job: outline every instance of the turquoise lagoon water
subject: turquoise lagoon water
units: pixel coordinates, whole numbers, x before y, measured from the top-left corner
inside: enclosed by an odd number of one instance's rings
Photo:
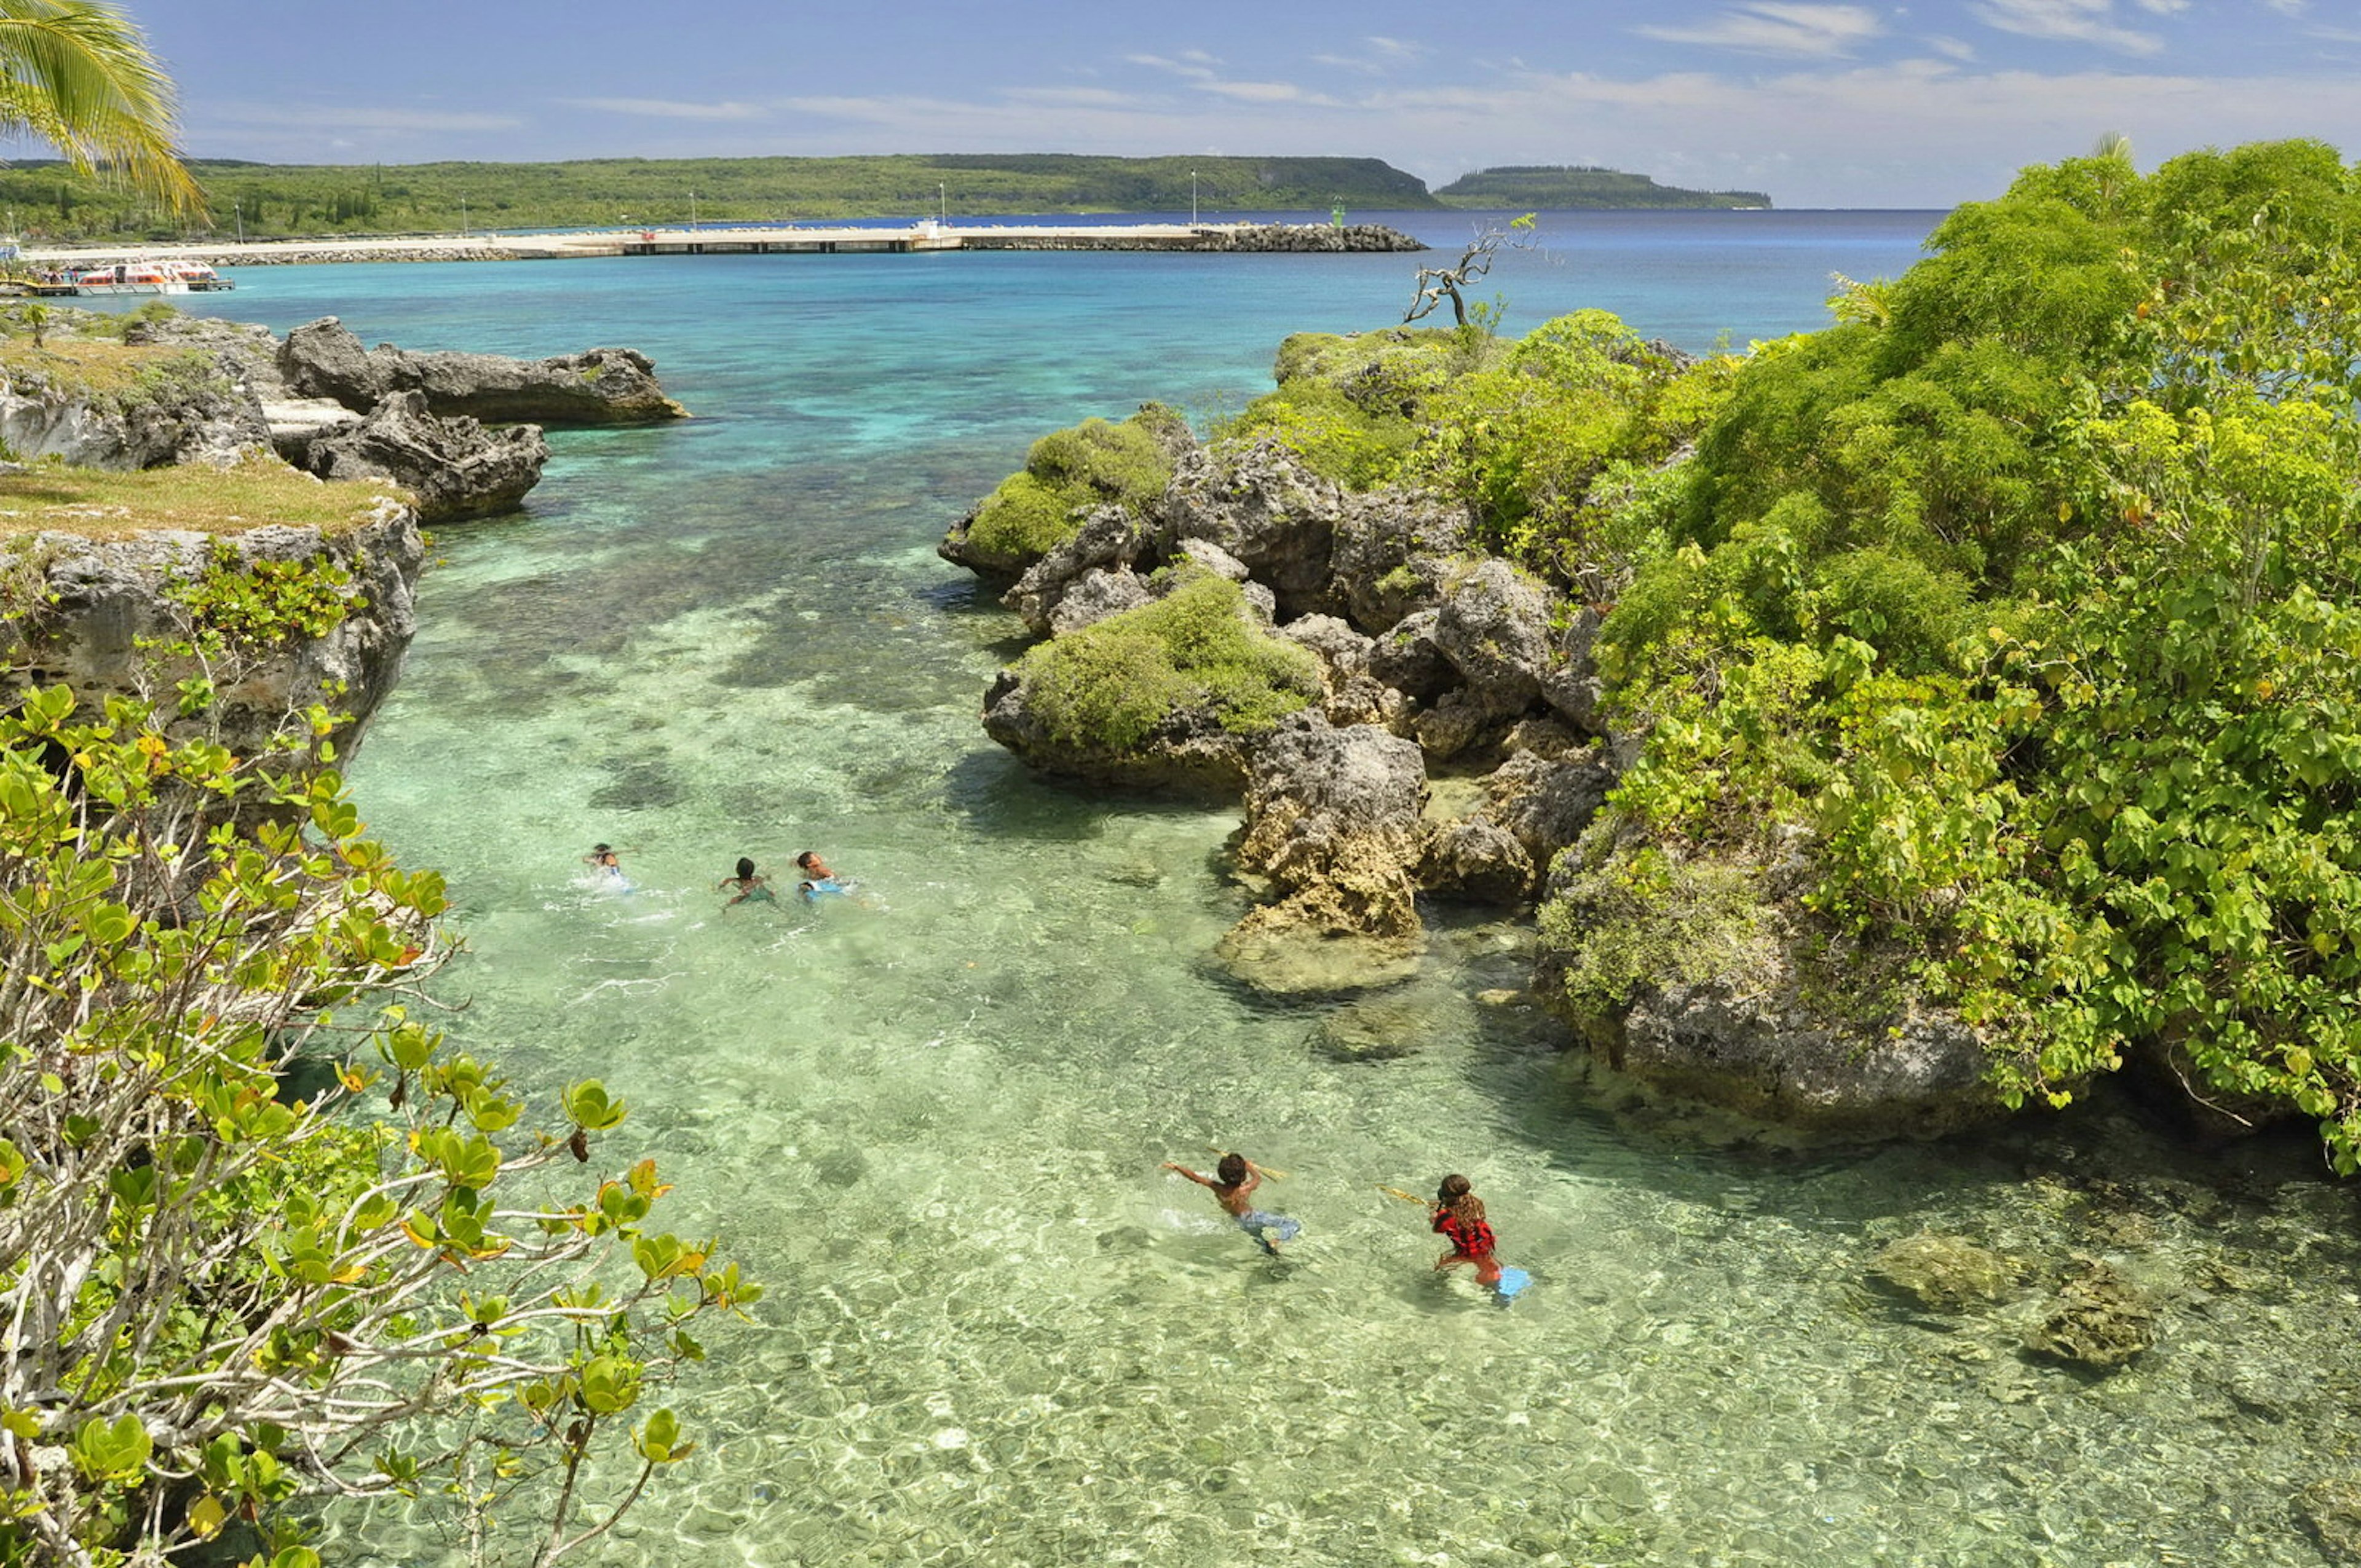
[[[732,258],[247,270],[216,310],[284,327],[334,311],[368,339],[536,354],[618,341],[645,348],[697,420],[667,430],[567,433],[522,515],[443,531],[408,671],[353,768],[365,812],[404,859],[447,871],[471,951],[446,974],[458,1037],[540,1094],[595,1073],[634,1107],[608,1152],[660,1158],[682,1231],[717,1231],[773,1291],[670,1398],[706,1440],[681,1476],[589,1557],[603,1563],[2315,1564],[2290,1499],[2352,1446],[2361,1295],[2350,1200],[2298,1145],[2179,1154],[2114,1108],[1939,1146],[1803,1153],[1631,1104],[1589,1076],[1531,1010],[1476,1000],[1524,978],[1524,933],[1441,911],[1425,972],[1381,1003],[1416,1022],[1417,1055],[1355,1065],[1320,1048],[1349,1004],[1273,1004],[1227,984],[1205,955],[1243,905],[1220,869],[1233,814],[1039,784],[982,737],[978,698],[1019,628],[931,551],[944,526],[1047,429],[1159,398],[1203,416],[1256,394],[1284,332],[1383,326],[1410,297],[1408,258],[1071,256]],[[1589,303],[1693,348],[1820,324],[1828,272],[1897,272],[1915,254],[1925,214],[1752,214],[1552,218],[1550,253],[1502,260],[1512,329]],[[2130,1371],[2094,1381],[2019,1352],[2041,1285],[2077,1255],[2111,1258],[2166,1303],[2162,1343]],[[1864,1279],[1877,1247],[1926,1228],[1967,1234],[2023,1260],[2027,1294],[2002,1310],[1954,1321],[1904,1310]],[[1428,1268],[1438,1245],[1378,1183],[1418,1189],[1464,1169],[1533,1288],[1509,1311]],[[1220,1144],[1293,1173],[1265,1194],[1305,1226],[1285,1258],[1267,1261],[1161,1160],[1208,1162]],[[745,853],[780,879],[807,846],[863,883],[874,906],[721,908],[712,885]],[[344,1561],[432,1564],[450,1543],[393,1509],[331,1515]],[[594,839],[620,845],[636,894],[601,898],[576,880]]]

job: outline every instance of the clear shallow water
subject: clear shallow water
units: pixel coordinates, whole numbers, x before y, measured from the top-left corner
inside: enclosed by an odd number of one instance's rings
[[[333,310],[368,339],[536,354],[613,341],[644,347],[697,420],[669,431],[566,433],[525,516],[444,531],[409,668],[353,770],[367,815],[404,858],[447,871],[473,951],[449,972],[463,1041],[537,1089],[598,1074],[635,1107],[610,1149],[654,1152],[675,1182],[675,1228],[718,1231],[773,1291],[714,1364],[671,1397],[708,1444],[598,1561],[793,1563],[2317,1563],[2290,1499],[2354,1443],[2361,1308],[2349,1198],[2288,1145],[2178,1156],[2114,1112],[1938,1146],[1803,1156],[1617,1104],[1527,1012],[1474,1000],[1525,973],[1514,928],[1442,919],[1426,974],[1389,1001],[1414,1010],[1423,1048],[1409,1060],[1350,1066],[1317,1047],[1335,1007],[1268,1005],[1225,984],[1202,956],[1242,907],[1218,871],[1231,815],[1042,786],[982,738],[975,708],[1018,628],[931,553],[943,526],[1049,428],[1158,397],[1202,413],[1253,396],[1285,331],[1386,325],[1410,294],[1406,258],[1003,257],[737,258],[249,270],[220,309],[282,328]],[[1928,224],[1922,215],[1777,214],[1553,219],[1562,262],[1512,256],[1493,276],[1519,326],[1591,302],[1690,346],[1818,325],[1827,272],[1897,272]],[[1965,1234],[2019,1257],[2037,1284],[2076,1254],[2111,1257],[2166,1300],[2163,1343],[2103,1383],[2023,1358],[2015,1345],[2037,1296],[1960,1325],[1903,1310],[1863,1283],[1877,1247],[1926,1227]],[[1425,1189],[1446,1168],[1469,1172],[1532,1290],[1509,1312],[1428,1268],[1438,1245],[1375,1183]],[[1295,1173],[1265,1195],[1306,1225],[1285,1259],[1267,1261],[1159,1161],[1208,1162],[1217,1142]],[[744,852],[778,876],[808,846],[862,882],[879,907],[721,909],[712,886]],[[386,1511],[335,1519],[349,1561],[427,1563],[441,1545]],[[602,899],[575,882],[595,839],[617,842],[639,894]]]

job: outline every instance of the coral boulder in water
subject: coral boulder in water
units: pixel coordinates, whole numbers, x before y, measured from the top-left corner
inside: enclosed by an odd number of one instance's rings
[[[1957,1237],[1923,1233],[1890,1244],[1871,1262],[1872,1274],[1926,1308],[1952,1313],[2004,1300],[2014,1288],[2014,1272],[2001,1256]]]
[[[2102,1370],[2113,1370],[2128,1363],[2156,1343],[2156,1312],[2145,1293],[2121,1272],[2101,1260],[2084,1259],[2078,1262],[2060,1286],[2059,1303],[2032,1329],[2027,1341],[2029,1348],[2067,1361]]]

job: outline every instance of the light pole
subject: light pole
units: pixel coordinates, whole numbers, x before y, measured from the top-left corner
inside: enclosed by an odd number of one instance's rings
[[[690,228],[693,232],[697,226],[696,198],[692,188],[688,192],[691,214]]]
[[[242,211],[239,201],[235,198],[233,203],[234,221],[236,225],[238,243],[242,245],[244,241],[243,236]]]
[[[1191,174],[1191,222],[1193,226],[1198,221],[1198,197],[1197,172],[1192,170]]]
[[[939,224],[947,220],[947,197],[945,182],[939,181]]]
[[[462,221],[461,238],[466,237],[468,227],[467,207],[467,199],[463,196],[460,200],[460,203],[462,210]]]

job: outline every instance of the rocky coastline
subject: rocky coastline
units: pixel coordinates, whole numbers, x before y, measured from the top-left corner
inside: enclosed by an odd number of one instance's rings
[[[123,504],[50,507],[56,522],[19,528],[6,538],[0,619],[15,651],[5,682],[12,692],[66,683],[93,711],[110,696],[153,696],[200,673],[217,688],[206,721],[223,744],[243,753],[276,744],[290,716],[329,693],[341,719],[332,737],[349,748],[393,685],[415,627],[412,594],[425,558],[422,526],[513,510],[538,479],[549,452],[540,425],[654,422],[686,415],[662,390],[645,356],[615,347],[540,361],[362,347],[333,317],[308,324],[282,342],[262,327],[170,315],[112,324],[58,311],[31,353],[13,355],[0,378],[0,431],[16,472],[45,458],[103,474],[189,468],[201,494],[208,472],[266,485],[298,501],[302,485],[352,481],[355,512],[338,524],[292,524],[263,515],[222,517],[200,528],[146,526]],[[296,574],[334,586],[340,605],[319,630],[293,630],[223,664],[170,651],[196,631],[203,582]],[[489,425],[472,408],[524,422]]]
[[[1532,1001],[1563,1021],[1565,1041],[1649,1091],[1825,1135],[1940,1134],[2006,1114],[1987,1083],[1988,1059],[1973,1029],[1895,981],[1883,955],[1831,942],[1774,866],[1703,862],[1664,869],[1656,885],[1637,885],[1608,795],[1641,744],[1605,718],[1593,649],[1602,614],[1478,548],[1466,505],[1420,488],[1349,489],[1323,477],[1283,443],[1243,433],[1202,443],[1153,405],[1122,425],[1093,424],[1045,440],[1023,474],[950,527],[939,553],[978,575],[1042,641],[997,677],[984,697],[985,731],[1043,774],[1238,800],[1245,814],[1232,864],[1257,902],[1215,954],[1242,982],[1275,994],[1342,996],[1379,992],[1415,973],[1435,901],[1491,907],[1535,925]],[[1082,447],[1097,453],[1099,488],[1053,540],[1009,521],[1080,470]]]

